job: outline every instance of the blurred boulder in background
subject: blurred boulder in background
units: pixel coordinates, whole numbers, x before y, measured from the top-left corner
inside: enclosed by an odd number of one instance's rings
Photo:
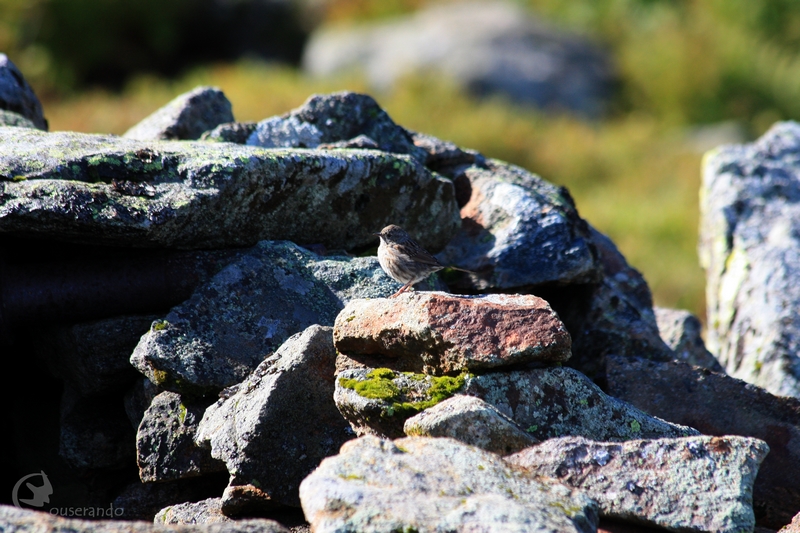
[[[553,110],[569,110],[585,116],[596,117],[601,115],[613,91],[615,72],[610,56],[600,46],[585,39],[550,27],[532,17],[523,8],[504,2],[470,2],[433,6],[401,19],[362,27],[323,27],[312,34],[303,56],[303,68],[309,74],[322,76],[344,71],[361,69],[374,89],[389,89],[404,75],[429,73],[450,77],[477,95],[501,94],[515,101]]]
[[[58,89],[63,89],[62,85],[101,85],[118,89],[134,74],[147,73],[170,76],[178,74],[191,67],[212,62],[251,58],[295,64],[299,62],[306,36],[295,1],[287,0],[144,0],[134,2],[106,2],[98,0],[53,0],[32,4],[13,20],[17,39],[11,45],[19,55],[35,56],[47,76],[56,76]]]

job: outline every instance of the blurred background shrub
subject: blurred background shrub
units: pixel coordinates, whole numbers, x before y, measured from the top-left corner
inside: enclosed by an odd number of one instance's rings
[[[231,100],[237,121],[259,120],[300,105],[312,93],[346,89],[372,93],[398,123],[514,163],[570,189],[584,218],[613,239],[631,263],[645,274],[659,305],[686,308],[704,318],[704,278],[696,257],[701,154],[719,143],[752,141],[776,121],[800,117],[800,2],[793,0],[519,0],[513,3],[556,27],[583,35],[611,53],[618,74],[617,88],[603,116],[590,120],[565,112],[547,112],[495,95],[478,99],[451,81],[432,74],[408,76],[388,89],[376,90],[357,71],[319,79],[306,76],[297,68],[308,36],[318,28],[384,21],[438,3],[431,0],[29,0],[0,0],[0,48],[16,63],[42,99],[52,130],[120,133],[175,96],[200,84],[218,85]]]

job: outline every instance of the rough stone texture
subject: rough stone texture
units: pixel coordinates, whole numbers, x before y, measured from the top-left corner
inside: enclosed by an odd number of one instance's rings
[[[651,416],[630,404],[607,395],[588,378],[576,370],[565,367],[550,368],[491,373],[467,378],[467,383],[462,393],[478,397],[490,403],[537,439],[542,440],[563,436],[580,436],[599,441],[621,441],[639,439],[682,437],[699,434],[690,427],[670,423]]]
[[[510,463],[522,467],[533,474],[552,477],[569,486],[579,489],[598,503],[602,515],[662,527],[674,531],[698,531],[733,532],[752,531],[755,525],[752,503],[752,488],[761,462],[770,450],[766,443],[757,439],[733,436],[727,437],[696,436],[678,439],[634,440],[621,443],[593,442],[580,437],[568,437],[551,439],[505,459]]]
[[[334,401],[339,411],[357,435],[373,435],[390,438],[399,438],[405,435],[403,428],[406,419],[454,394],[463,388],[465,376],[437,378],[429,375],[406,372],[400,373],[384,368],[374,370],[370,368],[356,368],[338,372],[334,392]]]
[[[143,336],[131,357],[131,363],[153,382],[169,390],[194,395],[215,392],[242,380],[291,335],[313,324],[331,325],[349,296],[388,296],[398,285],[383,274],[375,258],[351,259],[339,256],[323,258],[290,242],[263,241],[197,289],[190,299],[171,310],[164,320],[154,322],[149,332]]]
[[[289,533],[289,530],[273,520],[258,519],[193,525],[174,525],[154,524],[150,522],[112,519],[96,520],[88,520],[73,518],[63,518],[44,512],[27,510],[0,504],[0,531],[7,533],[148,533],[156,532],[163,533]]]
[[[361,533],[399,531],[449,531],[524,532],[537,531],[584,532],[595,531],[597,522],[597,505],[584,495],[549,480],[533,478],[510,466],[497,456],[451,439],[416,437],[390,441],[369,436],[344,444],[339,455],[327,459],[301,483],[300,491],[303,510],[315,533],[339,531],[357,531]]]
[[[42,333],[31,338],[30,347],[40,360],[44,361],[51,374],[63,380],[81,396],[112,393],[131,386],[139,375],[129,363],[129,359],[141,336],[147,332],[156,315],[131,315],[86,322],[69,326],[55,326],[45,329]]]
[[[198,502],[188,502],[166,507],[158,512],[152,521],[156,524],[205,524],[221,522],[229,522],[234,519],[222,514],[221,498],[209,498]]]
[[[391,372],[386,369],[352,369],[339,373],[334,398],[339,410],[357,434],[396,438],[403,435],[403,425],[407,419],[457,393],[477,397],[490,404],[537,440],[570,435],[581,436],[600,441],[620,441],[645,438],[680,437],[698,434],[696,430],[653,417],[627,403],[607,395],[585,376],[570,367],[494,372],[482,375],[467,375],[439,378],[419,374]]]
[[[225,471],[225,464],[212,458],[208,449],[198,447],[194,441],[195,434],[209,401],[192,401],[172,392],[162,392],[156,396],[144,414],[136,435],[137,463],[139,467],[139,477],[144,482],[166,481],[194,477],[213,472]]]
[[[199,248],[203,249],[252,245],[263,239],[285,239],[300,243],[319,243],[330,249],[352,250],[374,245],[374,232],[391,223],[400,224],[429,250],[439,252],[461,225],[452,182],[434,174],[408,155],[370,150],[327,150],[269,149],[225,143],[178,141],[139,141],[117,137],[66,132],[46,133],[24,128],[0,127],[0,231],[49,237],[76,242],[117,246]]]
[[[47,121],[44,117],[41,104],[34,92],[22,74],[6,54],[0,52],[0,109],[10,111],[22,116],[31,122],[35,128],[46,131],[48,127]]]
[[[204,132],[201,136],[199,140],[219,142],[230,142],[238,144],[245,144],[250,135],[255,131],[256,126],[255,122],[232,122],[221,124],[211,130]]]
[[[214,128],[221,124],[233,122],[232,105],[220,89],[213,87],[197,87],[191,91],[179,96],[138,123],[128,130],[123,136],[127,138],[141,140],[196,140],[205,132]]]
[[[800,477],[800,399],[777,397],[753,385],[731,377],[677,362],[663,363],[609,357],[607,373],[609,393],[653,414],[676,423],[691,425],[707,435],[738,435],[754,437],[767,442],[771,451],[761,466],[754,488],[754,510],[758,524],[776,529],[788,523],[800,509],[800,486],[797,481]]]
[[[696,366],[701,366],[717,372],[722,372],[723,368],[710,352],[706,348],[701,335],[702,325],[697,317],[688,311],[682,310],[653,307],[660,335],[665,342],[675,353],[675,359]]]
[[[273,356],[265,360],[244,382],[223,392],[220,400],[207,409],[196,435],[196,442],[210,446],[213,457],[224,461],[231,476],[229,487],[251,485],[262,491],[271,502],[299,505],[297,492],[300,481],[317,466],[322,458],[335,453],[341,444],[353,436],[333,402],[335,351],[332,340],[332,328],[312,326],[303,332],[289,338]]]
[[[563,324],[547,302],[535,296],[494,294],[472,297],[435,293],[405,293],[394,299],[352,300],[337,316],[334,329],[334,341],[338,351],[356,359],[360,355],[385,357],[385,367],[439,375],[468,370],[472,372],[519,363],[537,362],[552,363],[566,361],[570,356],[570,338]]]
[[[653,310],[652,296],[648,286],[642,275],[628,264],[624,257],[609,238],[590,227],[592,246],[597,250],[603,270],[603,276],[600,283],[541,290],[536,293],[546,299],[564,322],[571,335],[573,357],[566,363],[596,380],[602,381],[605,370],[605,357],[610,354],[632,357],[644,357],[655,360],[668,361],[675,358],[675,354],[661,338]]]
[[[457,266],[477,273],[477,276],[462,276],[452,284],[456,288],[475,290],[509,291],[545,285],[595,282],[599,280],[601,266],[591,245],[589,227],[579,216],[572,200],[565,188],[555,186],[521,168],[496,160],[487,160],[484,166],[473,165],[461,170],[455,178],[458,195],[469,199],[461,208],[462,225],[460,231],[437,257],[444,264]]]
[[[339,92],[326,95],[313,95],[300,107],[280,117],[272,117],[260,122],[253,133],[248,139],[247,144],[268,147],[316,147],[321,144],[335,143],[362,137],[370,139],[380,151],[398,154],[408,154],[421,163],[427,159],[427,153],[415,145],[409,132],[396,124],[370,95],[348,92]]]
[[[550,28],[530,16],[530,12],[509,2],[471,2],[429,7],[408,17],[369,26],[350,28],[332,27],[314,32],[304,51],[303,66],[312,75],[326,75],[359,68],[373,87],[382,90],[390,88],[399,78],[414,73],[431,73],[453,79],[477,95],[500,93],[517,101],[549,109],[568,109],[590,116],[599,116],[612,90],[614,71],[610,58],[597,45]]]
[[[762,387],[777,395],[800,397],[800,307],[800,158],[800,123],[784,122],[774,126],[755,143],[722,147],[707,154],[704,160],[701,191],[700,260],[706,272],[707,285],[706,295],[708,314],[707,346],[731,375]]]
[[[122,399],[117,395],[82,396],[66,384],[61,400],[59,454],[71,467],[83,470],[92,469],[119,469],[131,464],[135,458],[135,434],[127,420]]]
[[[523,431],[510,419],[489,404],[478,398],[461,395],[456,395],[437,404],[406,420],[404,424],[404,431],[407,436],[449,437],[484,450],[501,455],[512,454],[539,442],[530,435]]]
[[[36,126],[32,121],[18,113],[0,108],[0,126],[8,126],[30,128],[35,128]]]

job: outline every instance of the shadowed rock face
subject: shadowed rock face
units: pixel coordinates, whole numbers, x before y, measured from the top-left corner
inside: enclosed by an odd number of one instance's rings
[[[800,397],[800,315],[796,312],[800,305],[800,163],[800,123],[784,122],[774,126],[755,143],[722,147],[709,153],[704,161],[701,194],[700,258],[707,277],[708,326],[707,345],[730,375],[755,384],[777,395]]]
[[[34,92],[14,63],[4,54],[0,52],[0,109],[13,113],[17,118],[21,117],[25,122],[14,124],[19,126],[34,127],[45,131],[49,128],[47,121],[44,117],[41,104]],[[6,117],[0,124],[13,124],[13,119]]]

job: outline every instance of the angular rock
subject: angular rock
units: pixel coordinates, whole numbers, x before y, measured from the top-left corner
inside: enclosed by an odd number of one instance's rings
[[[452,182],[434,174],[409,156],[369,150],[277,150],[223,143],[176,141],[139,141],[117,137],[64,132],[46,133],[24,128],[0,127],[0,232],[40,236],[99,245],[201,249],[248,246],[265,239],[284,239],[303,244],[319,243],[330,249],[361,249],[375,244],[374,232],[391,223],[400,224],[431,252],[439,251],[456,232],[460,223]]]
[[[510,455],[539,442],[530,435],[523,431],[510,419],[489,404],[478,398],[461,395],[456,395],[406,420],[404,424],[404,431],[407,436],[448,437],[499,455]]]
[[[53,375],[63,380],[81,396],[111,393],[130,386],[139,375],[130,364],[129,359],[141,336],[149,330],[150,324],[159,317],[155,315],[131,315],[81,323],[70,326],[56,326],[46,329],[42,334],[31,339],[30,346],[39,358],[44,361]]]
[[[675,353],[675,359],[693,365],[707,368],[716,372],[723,372],[722,366],[706,348],[701,334],[702,325],[697,317],[688,311],[682,310],[653,307],[660,335],[665,342]]]
[[[139,477],[144,482],[159,482],[200,476],[209,473],[225,471],[225,464],[212,458],[209,449],[196,446],[194,439],[199,423],[210,402],[188,400],[173,392],[162,392],[156,396],[144,414],[136,435],[137,463],[139,467]]]
[[[551,477],[566,485],[580,490],[597,502],[602,516],[662,527],[674,531],[704,531],[727,532],[752,531],[755,525],[752,503],[752,488],[761,462],[770,450],[766,443],[757,439],[733,436],[725,437],[696,436],[677,439],[633,440],[621,443],[594,442],[580,437],[568,437],[551,439],[506,458],[509,463],[522,467],[532,474]]]
[[[447,376],[437,377],[424,374],[416,374],[408,372],[398,373],[386,368],[362,368],[345,370],[337,374],[334,396],[335,405],[357,435],[373,435],[390,438],[399,438],[404,436],[404,422],[410,417],[427,408],[431,407],[462,390],[467,376],[463,374],[456,377]]]
[[[471,297],[436,293],[406,293],[395,299],[353,300],[337,315],[334,330],[336,350],[357,360],[359,356],[380,357],[383,366],[404,370],[438,375],[456,373],[467,370],[471,372],[522,363],[534,362],[553,363],[565,361],[570,357],[570,337],[557,315],[544,300],[535,296],[494,294]]]
[[[567,109],[590,116],[601,115],[607,98],[611,96],[615,75],[611,59],[599,46],[579,37],[562,33],[534,18],[521,5],[505,2],[469,2],[431,6],[407,17],[369,26],[343,28],[338,26],[315,31],[304,50],[303,69],[310,74],[322,76],[355,69],[362,70],[370,84],[378,90],[388,90],[403,76],[434,73],[439,77],[450,78],[478,96],[499,93],[516,101],[549,109]]]
[[[262,519],[253,519],[220,523],[181,525],[166,525],[149,522],[110,518],[101,520],[70,518],[63,518],[50,513],[18,508],[6,505],[0,505],[0,529],[5,533],[28,533],[34,531],[38,533],[202,533],[290,533],[287,529],[275,521]],[[72,510],[83,511],[80,507]]]
[[[300,489],[303,510],[315,533],[339,531],[358,531],[362,533],[396,531],[461,531],[516,532],[543,531],[584,532],[595,531],[597,523],[597,508],[594,502],[579,492],[571,490],[550,480],[539,479],[524,474],[505,463],[497,456],[451,439],[415,437],[390,441],[368,436],[345,444],[339,455],[324,460],[316,470],[302,482]]]
[[[800,508],[800,488],[797,482],[800,477],[800,399],[774,396],[762,389],[732,377],[676,362],[665,363],[609,357],[607,365],[608,392],[654,415],[676,423],[690,425],[707,435],[737,435],[753,437],[763,440],[770,446],[770,452],[761,466],[754,488],[754,511],[758,525],[776,529],[788,523]]]
[[[597,282],[600,278],[601,266],[591,243],[589,226],[579,216],[572,199],[565,188],[555,186],[521,168],[495,160],[487,160],[484,166],[473,165],[462,170],[455,179],[456,184],[464,189],[459,195],[469,199],[461,208],[462,227],[460,231],[437,257],[443,264],[456,266],[475,272],[479,276],[463,276],[453,283],[453,287],[472,290],[517,291],[543,285]]]
[[[608,237],[590,227],[592,245],[597,251],[602,267],[603,277],[599,283],[538,290],[537,294],[548,300],[571,334],[573,355],[568,364],[601,383],[605,370],[605,357],[610,354],[632,357],[643,357],[654,360],[667,361],[674,359],[675,354],[661,338],[653,309],[652,295],[641,273],[629,266],[624,257]]]
[[[343,257],[322,258],[292,243],[263,241],[196,290],[190,299],[171,310],[164,320],[154,322],[149,333],[143,336],[131,357],[131,363],[153,382],[166,389],[192,395],[213,393],[241,381],[290,336],[313,324],[332,325],[345,300],[351,296],[388,296],[398,286],[381,271],[375,258],[350,259]]]
[[[124,133],[123,137],[140,140],[196,140],[205,132],[214,128],[223,123],[230,123],[234,120],[231,103],[219,88],[211,87],[205,87],[201,86],[177,97],[163,107],[157,110]]]
[[[478,397],[491,404],[540,441],[562,436],[580,436],[599,441],[620,441],[698,435],[697,431],[689,427],[671,423],[649,415],[630,404],[607,395],[583,374],[571,368],[556,367],[550,368],[491,373],[467,378],[466,385],[461,393]]]
[[[164,508],[157,513],[153,520],[154,524],[205,524],[221,522],[231,522],[233,519],[223,514],[221,507],[221,498],[210,498],[197,502],[188,502],[169,506]]]
[[[707,346],[730,375],[757,385],[777,395],[800,397],[800,315],[796,311],[800,305],[800,200],[800,123],[784,122],[774,126],[753,144],[726,146],[709,153],[704,160],[701,194],[700,259],[706,272],[708,321]]]
[[[48,127],[47,121],[44,117],[41,103],[22,74],[6,54],[0,52],[0,109],[10,111],[23,117],[32,123],[35,128],[46,131]]]
[[[228,487],[252,486],[261,491],[274,504],[299,505],[297,492],[300,481],[317,466],[322,458],[334,453],[352,434],[333,401],[335,353],[331,329],[315,325],[288,339],[274,355],[267,359],[242,383],[223,392],[221,399],[207,409],[196,434],[198,444],[210,446],[213,457],[224,461],[231,476]]]
[[[345,141],[361,136],[367,137],[382,151],[397,154],[407,154],[423,164],[427,155],[425,151],[415,145],[409,132],[395,123],[370,95],[347,92],[339,92],[326,95],[313,95],[300,107],[282,116],[269,118],[261,121],[246,142],[250,145],[268,147],[301,147],[314,148],[321,144]]]

